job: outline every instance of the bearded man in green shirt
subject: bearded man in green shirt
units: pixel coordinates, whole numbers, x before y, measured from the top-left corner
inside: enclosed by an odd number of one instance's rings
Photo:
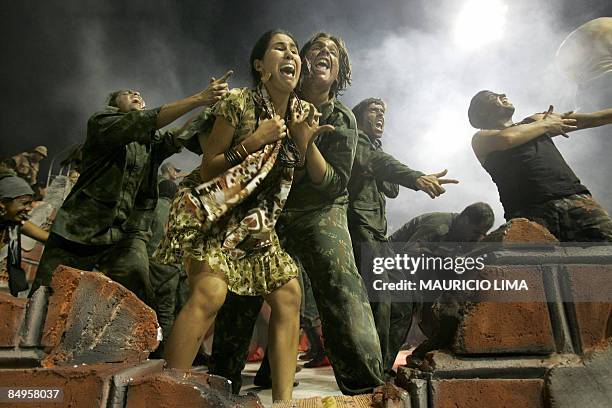
[[[413,170],[382,150],[382,138],[384,132],[386,105],[381,98],[367,98],[353,108],[358,127],[358,141],[351,176],[348,187],[349,195],[348,216],[349,228],[357,267],[365,282],[370,282],[371,264],[367,261],[373,257],[393,257],[393,251],[387,240],[386,197],[395,198],[399,193],[399,185],[414,190],[421,190],[434,199],[445,192],[442,184],[457,183],[457,180],[441,178],[446,175],[446,170],[436,174],[426,175],[422,172]],[[370,302],[380,342],[384,369],[389,374],[391,370],[396,356],[410,328],[412,313],[412,303],[408,301],[404,302],[391,302],[385,293],[381,292]]]

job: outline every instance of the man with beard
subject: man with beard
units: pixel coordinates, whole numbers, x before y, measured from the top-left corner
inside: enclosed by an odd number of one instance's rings
[[[553,137],[579,129],[596,127],[612,123],[612,108],[592,113],[575,113],[555,114],[552,105],[547,112],[533,115],[518,123],[513,123],[512,118],[515,108],[505,95],[483,90],[472,98],[468,112],[469,120],[473,127],[481,129],[473,136],[472,143],[473,150],[481,164],[490,175],[497,186],[507,220],[514,218],[523,217],[543,225],[561,241],[612,241],[612,220],[605,209],[598,204],[565,161],[553,142]]]
[[[384,129],[386,105],[381,98],[367,98],[353,108],[358,127],[358,141],[350,181],[348,186],[349,196],[348,216],[349,228],[357,267],[365,282],[371,282],[372,276],[370,266],[374,257],[381,258],[393,257],[393,251],[387,240],[386,197],[395,198],[399,193],[399,185],[408,188],[425,192],[433,199],[446,192],[441,184],[457,183],[456,180],[440,178],[446,174],[446,170],[436,174],[426,175],[422,172],[413,170],[382,150],[382,138]],[[392,302],[386,292],[377,292],[377,298],[370,302],[380,342],[385,372],[390,373],[397,354],[410,328],[412,315],[412,302]],[[400,281],[402,277],[388,276],[377,275],[377,279]]]
[[[157,131],[195,108],[212,105],[228,91],[226,81],[229,71],[224,77],[211,83],[207,89],[187,98],[170,103],[154,109],[145,109],[145,103],[139,92],[130,90],[120,90],[111,94],[103,111],[95,113],[88,121],[86,140],[82,148],[82,164],[81,173],[76,184],[58,211],[33,284],[31,294],[41,285],[49,285],[54,271],[60,264],[91,271],[95,268],[132,291],[149,304],[155,303],[150,281],[146,245],[147,237],[158,196],[157,177],[158,168],[164,159],[179,151],[180,145],[174,136],[181,133],[182,129],[175,133]]]
[[[338,386],[344,394],[358,394],[370,392],[376,387],[384,383],[381,352],[371,311],[364,285],[355,264],[347,222],[348,186],[357,140],[356,124],[352,112],[336,98],[350,83],[350,64],[346,47],[341,39],[326,33],[317,33],[305,44],[300,53],[303,61],[303,77],[299,86],[299,96],[316,106],[321,115],[320,123],[334,125],[335,130],[318,136],[307,152],[306,167],[316,155],[322,155],[327,163],[326,171],[313,177],[304,175],[295,181],[282,214],[277,223],[277,231],[285,250],[300,262],[311,283],[321,320],[327,354],[332,364]],[[244,367],[253,326],[262,302],[261,298],[229,296],[217,316],[213,349],[213,364],[209,367],[211,372],[232,379],[234,392],[239,392],[241,384],[241,372]]]

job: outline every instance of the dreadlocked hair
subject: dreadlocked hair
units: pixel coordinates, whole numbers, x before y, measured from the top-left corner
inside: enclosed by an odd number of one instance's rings
[[[323,32],[318,32],[312,36],[302,48],[300,52],[300,57],[304,60],[306,54],[315,41],[321,38],[324,38],[332,40],[338,48],[339,52],[339,65],[338,78],[332,85],[330,89],[330,97],[337,97],[346,89],[351,85],[351,67],[348,52],[346,45],[342,39],[336,36]]]

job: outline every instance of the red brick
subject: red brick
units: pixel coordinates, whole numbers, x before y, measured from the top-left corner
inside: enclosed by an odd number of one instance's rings
[[[462,317],[451,349],[458,354],[497,354],[510,353],[541,354],[555,351],[556,347],[549,313],[545,298],[541,269],[536,266],[505,266],[495,267],[489,266],[479,273],[478,278],[491,280],[496,279],[512,279],[525,280],[530,291],[510,292],[492,291],[485,292],[484,296],[478,298],[484,301],[473,304]],[[535,303],[527,300],[540,300]]]
[[[536,408],[544,407],[543,396],[544,381],[539,379],[450,379],[432,381],[432,396],[433,402],[431,406],[435,408]]]
[[[588,350],[612,336],[612,303],[603,301],[611,297],[612,265],[571,265],[567,267],[568,284],[571,295],[572,307],[574,308],[577,326],[574,330],[578,333],[583,350]]]
[[[218,407],[241,406],[257,407],[261,406],[258,399],[231,396],[228,388],[224,390],[215,386],[215,379],[206,373],[188,372],[180,372],[173,370],[166,370],[165,372],[151,375],[141,379],[137,379],[128,386],[126,408],[162,408],[171,407],[176,408],[207,407]]]
[[[3,387],[18,388],[34,388],[61,389],[63,393],[63,403],[52,403],[48,401],[33,402],[19,405],[30,408],[38,407],[42,408],[53,407],[72,408],[97,407],[106,406],[112,375],[126,368],[126,364],[102,364],[100,365],[81,365],[77,367],[68,366],[49,369],[41,368],[0,370],[0,383]],[[0,407],[15,407],[17,404],[0,403]]]
[[[0,347],[16,347],[16,338],[25,314],[26,303],[26,299],[13,297],[12,295],[5,293],[0,293]]]
[[[537,303],[517,302],[513,303],[483,302],[475,305],[464,318],[458,329],[456,337],[451,349],[458,354],[503,354],[507,353],[524,354],[543,354],[555,351],[555,344],[547,307],[545,303]]]
[[[81,271],[61,265],[55,273],[51,283],[52,291],[42,337],[42,345],[49,354],[42,362],[43,366],[50,367],[56,364],[70,364],[129,361],[136,362],[144,360],[158,345],[157,335],[158,327],[155,312],[147,306],[127,289],[99,273]]]
[[[553,242],[558,240],[545,228],[541,225],[524,218],[517,218],[511,220],[486,236],[483,241],[490,242]]]

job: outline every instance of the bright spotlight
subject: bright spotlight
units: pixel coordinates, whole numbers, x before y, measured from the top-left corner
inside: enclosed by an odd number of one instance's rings
[[[454,36],[456,44],[464,49],[476,49],[488,43],[501,39],[503,34],[508,6],[499,0],[468,0],[458,15],[455,25]]]

